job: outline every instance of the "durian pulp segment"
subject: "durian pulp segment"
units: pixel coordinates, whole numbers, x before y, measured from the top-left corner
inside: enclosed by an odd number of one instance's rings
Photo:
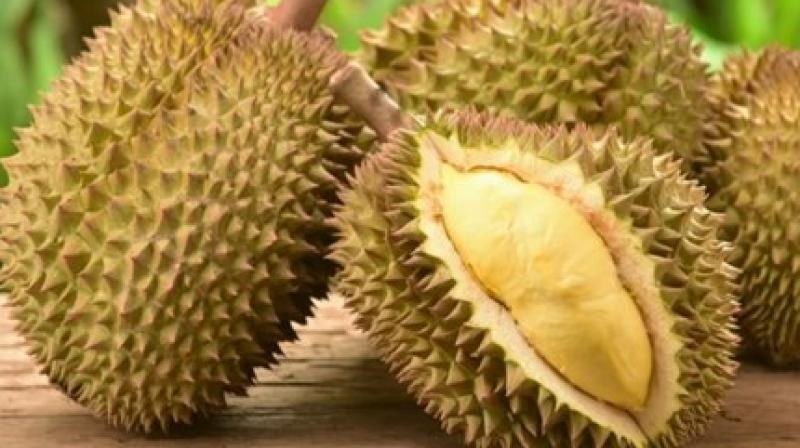
[[[630,411],[640,411],[647,401],[653,366],[653,354],[644,320],[636,304],[619,279],[615,264],[604,242],[584,217],[567,201],[540,185],[523,182],[511,174],[500,170],[480,169],[463,172],[445,163],[441,165],[441,207],[445,228],[459,255],[488,293],[506,306],[530,345],[573,385],[590,395]]]

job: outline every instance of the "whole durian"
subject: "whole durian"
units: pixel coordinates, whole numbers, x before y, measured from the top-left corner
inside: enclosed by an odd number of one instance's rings
[[[389,18],[383,29],[366,33],[362,39],[364,49],[361,59],[375,79],[406,109],[414,111],[435,111],[447,105],[468,105],[513,116],[534,123],[586,123],[596,127],[617,126],[621,136],[627,139],[642,136],[653,139],[654,149],[659,153],[673,151],[690,161],[702,150],[702,120],[707,109],[704,93],[708,83],[707,69],[687,29],[669,23],[661,10],[637,0],[434,0],[402,8]]]
[[[356,170],[334,219],[339,238],[330,257],[343,267],[333,282],[392,371],[449,433],[461,433],[469,444],[480,447],[675,447],[702,433],[715,414],[736,370],[734,323],[736,270],[725,262],[731,245],[717,239],[722,217],[705,209],[703,190],[680,173],[678,160],[657,153],[644,138],[627,142],[612,131],[600,133],[584,128],[541,128],[472,111],[439,114],[417,129],[385,112],[392,106],[385,101],[379,113],[364,117],[373,124],[392,121],[401,126],[393,132],[379,132],[389,140]],[[334,89],[362,113],[378,100],[352,68],[335,76]]]
[[[270,365],[279,351],[278,342],[296,338],[291,323],[304,321],[312,309],[311,298],[325,293],[334,265],[322,256],[333,235],[325,221],[332,212],[336,184],[362,154],[351,135],[365,135],[347,121],[347,108],[335,104],[327,87],[330,73],[345,62],[327,35],[286,30],[292,7],[316,2],[288,1],[289,7],[269,13],[251,1],[182,0],[166,2],[144,1],[115,15],[111,29],[101,30],[88,51],[71,67],[35,111],[33,125],[20,133],[19,154],[7,161],[12,184],[0,193],[0,283],[9,288],[12,313],[36,363],[67,394],[113,425],[147,432],[206,415],[225,405],[225,393],[243,394],[254,379],[254,367]]]
[[[749,53],[731,58],[715,79],[711,97],[713,108],[707,124],[706,143],[708,158],[702,165],[702,179],[711,192],[710,206],[727,213],[726,237],[735,242],[734,263],[742,267],[742,304],[741,325],[745,346],[756,351],[776,365],[788,365],[800,362],[800,199],[800,166],[797,161],[800,150],[800,53],[771,47],[760,54]]]

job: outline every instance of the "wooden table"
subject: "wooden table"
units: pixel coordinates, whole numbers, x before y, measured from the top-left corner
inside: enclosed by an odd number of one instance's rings
[[[49,386],[45,378],[37,373],[12,329],[6,308],[0,311],[0,448],[103,447],[175,447],[208,448],[246,447],[295,448],[304,447],[453,448],[463,446],[458,440],[444,435],[435,421],[427,416],[396,384],[370,349],[363,335],[352,328],[350,317],[337,299],[321,303],[317,318],[300,330],[301,342],[285,345],[286,359],[274,371],[261,371],[249,398],[233,398],[229,410],[196,428],[181,430],[169,437],[148,438],[115,430],[88,415],[86,411]],[[800,448],[800,373],[770,373],[760,367],[747,365],[743,369],[737,388],[731,393],[726,411],[716,422],[710,434],[693,447],[701,448]]]

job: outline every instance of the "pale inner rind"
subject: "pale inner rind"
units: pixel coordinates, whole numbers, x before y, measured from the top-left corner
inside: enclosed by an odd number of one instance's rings
[[[605,198],[600,187],[587,181],[577,163],[569,161],[554,163],[540,158],[531,152],[522,152],[512,141],[505,147],[463,149],[455,139],[449,140],[430,130],[418,137],[422,161],[418,176],[420,195],[417,204],[420,214],[420,229],[427,237],[423,245],[424,251],[442,260],[456,281],[452,294],[454,298],[470,303],[474,309],[468,324],[489,331],[494,342],[505,349],[507,358],[520,366],[527,377],[549,390],[563,405],[590,418],[595,424],[612,429],[614,433],[637,446],[645,446],[649,439],[667,430],[670,420],[681,407],[680,396],[685,393],[679,383],[680,370],[676,359],[682,344],[671,331],[676,321],[662,299],[655,278],[655,266],[652,260],[641,251],[641,241],[631,232],[629,224],[620,221],[606,209]],[[514,318],[503,305],[489,296],[459,256],[444,227],[440,199],[442,188],[440,174],[444,163],[462,170],[492,168],[510,172],[526,182],[537,183],[553,190],[576,206],[606,243],[617,265],[620,279],[635,300],[646,326],[652,347],[653,367],[647,400],[640,411],[627,411],[592,396],[578,389],[535,351],[518,329]]]
[[[629,410],[640,410],[647,398],[652,368],[652,353],[645,325],[635,303],[619,280],[614,262],[605,244],[582,215],[569,203],[541,185],[523,182],[509,173],[485,168],[462,172],[443,163],[441,175],[442,192],[440,203],[445,229],[464,263],[491,297],[505,305],[529,343],[557,370],[577,387],[600,399]]]

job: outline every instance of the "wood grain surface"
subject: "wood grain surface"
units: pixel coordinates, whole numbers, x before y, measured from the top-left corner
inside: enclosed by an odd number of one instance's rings
[[[296,448],[302,447],[385,448],[454,448],[462,446],[459,440],[444,435],[434,420],[427,416],[395,382],[371,350],[364,336],[352,328],[351,318],[342,307],[341,300],[320,302],[318,316],[300,330],[301,341],[283,346],[287,358],[273,371],[260,370],[257,384],[246,398],[232,398],[227,412],[191,428],[181,428],[169,436],[151,437],[132,435],[110,428],[51,387],[30,361],[19,338],[14,334],[7,309],[0,307],[0,448],[94,447],[225,448],[243,447]],[[800,372],[770,372],[760,366],[747,364],[743,367],[737,387],[731,392],[725,412],[715,423],[710,434],[692,446],[698,448],[800,448]]]

